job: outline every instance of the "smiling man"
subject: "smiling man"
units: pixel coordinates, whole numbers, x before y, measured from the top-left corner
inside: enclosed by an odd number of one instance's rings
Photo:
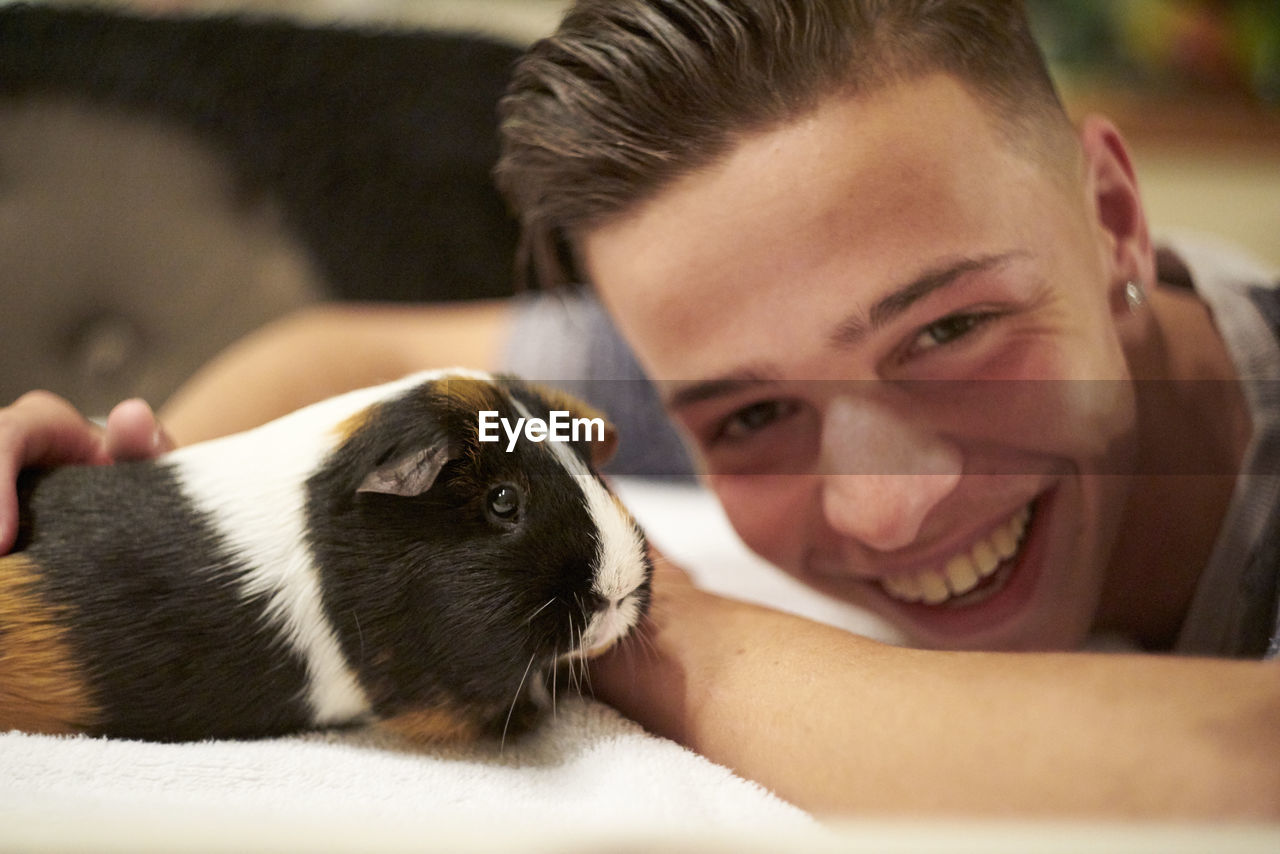
[[[1093,622],[1102,578],[1126,502],[1126,478],[1094,474],[1122,471],[1133,448],[1134,406],[1117,381],[1129,375],[1118,326],[1142,323],[1114,312],[1108,290],[1145,272],[1140,235],[1117,235],[1112,260],[1095,244],[1081,194],[1004,142],[979,101],[950,76],[932,75],[858,98],[832,98],[793,123],[743,140],[723,160],[679,180],[634,212],[589,232],[581,243],[591,278],[652,376],[664,379],[669,408],[694,439],[729,516],[755,550],[815,585],[878,610],[923,643],[940,647],[1065,648],[1080,644]],[[1105,142],[1111,130],[1091,124],[1090,141],[1109,182],[1125,177]],[[998,572],[989,557],[1003,551],[1020,572]]]
[[[575,344],[601,395],[628,445],[654,443],[649,460],[670,457],[638,408],[627,355],[592,300],[599,298],[642,365],[739,533],[758,552],[808,584],[882,614],[915,643],[902,649],[694,589],[675,568],[660,568],[648,640],[610,654],[593,671],[597,693],[635,718],[815,811],[997,815],[1276,816],[1280,811],[1280,671],[1273,660],[1280,533],[1280,358],[1277,292],[1236,258],[1191,247],[1153,246],[1124,141],[1105,119],[1068,123],[1016,0],[584,0],[520,64],[504,108],[504,156],[496,174],[522,219],[530,259],[547,284],[582,277],[593,296],[447,310],[323,310],[267,331],[230,353],[176,399],[166,420],[186,440],[247,425],[348,383],[437,363],[491,363],[507,337],[507,366],[536,377],[565,376],[564,362],[543,361],[547,343]],[[153,452],[150,418],[118,412],[109,454],[66,407],[39,395],[0,413],[0,466]],[[1138,652],[1110,655],[1075,653],[1094,633],[1120,635]]]
[[[1280,356],[1264,321],[1275,291],[1196,281],[1203,292],[1168,286],[1158,264],[1124,141],[1104,118],[1068,123],[1017,2],[994,0],[616,0],[585,0],[521,64],[503,107],[505,146],[497,177],[521,215],[533,262],[545,280],[588,280],[676,419],[735,528],[754,550],[809,584],[883,615],[921,648],[1039,652],[1029,656],[894,650],[773,613],[706,596],[669,577],[659,585],[652,650],[618,655],[599,668],[598,688],[626,712],[810,806],[838,809],[948,808],[988,812],[1273,813],[1280,807],[1280,674],[1274,663],[1047,654],[1080,648],[1093,633],[1120,634],[1136,648],[1261,657],[1275,632],[1277,459],[1264,463]],[[1224,328],[1252,328],[1250,343],[1224,340]]]

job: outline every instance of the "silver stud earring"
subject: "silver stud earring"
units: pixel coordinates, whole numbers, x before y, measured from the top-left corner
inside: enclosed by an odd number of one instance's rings
[[[1130,280],[1125,283],[1123,290],[1124,298],[1130,312],[1135,313],[1139,311],[1146,302],[1146,295],[1142,286],[1138,281]]]

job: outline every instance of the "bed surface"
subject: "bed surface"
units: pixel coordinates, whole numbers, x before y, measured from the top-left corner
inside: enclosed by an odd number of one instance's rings
[[[368,730],[324,732],[260,741],[156,744],[110,739],[0,734],[0,851],[309,851],[678,851],[1075,852],[1272,852],[1280,850],[1280,826],[1147,825],[884,821],[872,816],[822,822],[757,786],[667,740],[654,737],[602,704],[579,698],[560,698],[554,719],[517,744],[428,749]],[[662,551],[682,565],[705,587],[772,604],[852,630],[884,637],[883,627],[862,612],[808,591],[751,555],[736,539],[712,497],[685,482],[621,481],[616,486]]]

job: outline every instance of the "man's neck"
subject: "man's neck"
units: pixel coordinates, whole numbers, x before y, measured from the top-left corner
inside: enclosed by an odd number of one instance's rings
[[[1207,307],[1189,289],[1158,287],[1143,310],[1151,313],[1129,351],[1131,370],[1137,382],[1139,438],[1138,471],[1115,549],[1099,615],[1098,628],[1123,632],[1147,648],[1168,649],[1175,642],[1199,578],[1210,557],[1231,497],[1250,434],[1249,411],[1232,363]]]

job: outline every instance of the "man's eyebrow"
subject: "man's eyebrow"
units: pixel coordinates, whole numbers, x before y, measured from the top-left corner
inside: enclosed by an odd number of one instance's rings
[[[736,394],[746,389],[772,382],[766,371],[755,369],[746,369],[721,377],[684,384],[666,383],[661,396],[666,410],[673,411],[712,399]]]
[[[1007,252],[960,259],[928,271],[875,303],[866,316],[859,311],[839,324],[829,338],[836,347],[847,347],[869,332],[880,327],[930,293],[952,284],[961,277],[972,272],[992,269],[1023,253]],[[660,396],[667,411],[673,411],[709,400],[737,394],[747,389],[775,382],[774,373],[764,367],[752,367],[711,379],[682,384],[673,382],[665,383]]]
[[[988,270],[1000,266],[1019,253],[1009,252],[961,259],[925,272],[909,283],[887,295],[872,306],[869,312],[865,315],[860,311],[843,320],[829,337],[832,344],[838,347],[849,347],[870,332],[881,327],[915,303],[932,293],[955,283],[959,278],[972,272]]]

